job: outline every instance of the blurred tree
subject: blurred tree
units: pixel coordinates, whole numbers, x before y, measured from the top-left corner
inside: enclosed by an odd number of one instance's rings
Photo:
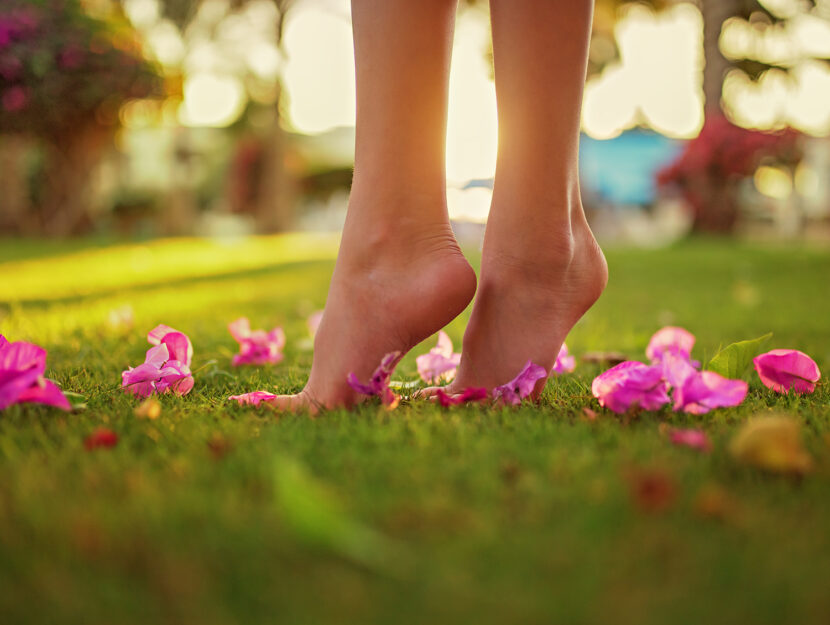
[[[288,137],[282,126],[280,104],[282,93],[282,86],[279,78],[275,78],[275,93],[267,115],[259,115],[260,120],[268,116],[271,121],[258,129],[254,136],[250,133],[239,143],[240,154],[234,154],[229,172],[229,200],[233,211],[250,211],[254,215],[258,231],[263,232],[283,231],[293,226],[295,219],[295,206],[297,182],[291,172],[286,168]],[[163,12],[181,31],[185,31],[198,15],[200,7],[211,0],[163,0]],[[270,0],[276,10],[274,14],[275,45],[281,52],[284,27],[286,17],[299,0]],[[232,12],[243,8],[253,0],[229,0],[228,9]]]
[[[33,208],[23,214],[19,198],[14,216],[5,211],[5,227],[20,231],[31,230],[57,235],[71,234],[83,228],[90,211],[90,183],[97,161],[117,126],[119,107],[129,99],[161,94],[161,83],[155,68],[142,57],[138,40],[129,25],[116,12],[91,16],[78,0],[3,0],[0,10],[0,133],[28,136],[36,140],[42,150],[42,167]],[[10,150],[19,150],[19,141],[7,141]],[[25,173],[18,167],[17,176]]]

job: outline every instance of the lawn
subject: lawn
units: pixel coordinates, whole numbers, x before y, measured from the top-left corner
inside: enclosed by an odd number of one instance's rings
[[[751,391],[741,406],[695,417],[664,411],[619,416],[599,408],[589,389],[599,365],[579,363],[575,372],[550,381],[539,404],[516,409],[461,407],[446,411],[427,403],[405,403],[392,413],[374,405],[307,418],[227,404],[226,396],[257,389],[301,389],[312,358],[305,319],[323,303],[338,243],[330,237],[293,235],[226,244],[188,239],[139,244],[0,242],[0,334],[48,348],[48,376],[87,399],[85,408],[69,414],[38,406],[14,406],[0,415],[0,622],[81,624],[196,623],[672,623],[827,623],[830,613],[830,388],[825,383],[813,396],[775,395],[748,373]],[[611,280],[607,292],[567,339],[573,353],[616,349],[641,360],[650,335],[665,324],[682,325],[698,336],[694,357],[706,361],[723,345],[773,331],[768,347],[801,348],[830,373],[830,252],[794,246],[758,248],[731,241],[702,241],[663,250],[608,250]],[[120,371],[143,360],[146,332],[161,322],[186,332],[194,342],[195,389],[186,397],[163,396],[158,419],[136,417],[136,401],[119,390]],[[747,417],[778,411],[798,416],[816,469],[804,478],[768,475],[733,461],[726,447]],[[231,368],[235,345],[225,326],[243,314],[257,327],[283,326],[288,337],[285,362],[270,368]],[[710,455],[671,445],[660,425],[703,427],[715,445]],[[83,438],[100,426],[114,429],[121,439],[114,448],[86,451]],[[129,304],[134,314],[133,328],[110,323],[110,312]],[[415,380],[414,354],[425,352],[431,340],[400,363],[397,378]],[[459,346],[466,314],[447,329]]]

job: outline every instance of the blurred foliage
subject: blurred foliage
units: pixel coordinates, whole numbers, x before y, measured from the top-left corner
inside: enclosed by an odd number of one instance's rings
[[[28,132],[54,141],[84,124],[94,121],[107,125],[116,124],[120,107],[127,99],[161,95],[162,84],[157,69],[142,57],[140,43],[126,20],[115,15],[107,19],[90,16],[78,0],[4,0],[0,9],[0,132]]]

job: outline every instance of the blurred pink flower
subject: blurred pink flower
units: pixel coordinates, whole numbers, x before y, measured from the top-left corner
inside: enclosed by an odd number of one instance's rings
[[[232,400],[236,401],[241,405],[251,405],[256,406],[263,402],[267,403],[276,398],[278,395],[265,391],[254,391],[251,392],[229,397],[228,400]]]
[[[704,452],[709,452],[711,449],[711,443],[706,433],[699,429],[671,429],[669,432],[669,438],[672,443],[676,445],[686,446]]]
[[[575,359],[573,355],[570,355],[566,344],[564,342],[560,349],[553,367],[552,372],[558,374],[569,373],[575,370]]]
[[[324,311],[320,310],[316,311],[309,316],[307,320],[307,326],[310,334],[312,338],[316,335],[323,317]]]
[[[704,414],[715,408],[737,406],[742,402],[748,391],[748,384],[741,380],[728,379],[712,371],[694,372],[683,381],[682,385],[673,389],[674,411],[682,411],[693,414]]]
[[[670,401],[667,392],[667,387],[663,377],[662,367],[658,365],[647,365],[634,361],[626,361],[606,371],[595,378],[592,384],[592,394],[599,400],[599,404],[617,413],[623,413],[632,408],[638,407],[648,410],[657,410]]]
[[[17,85],[4,90],[2,97],[2,104],[5,111],[11,113],[23,110],[28,102],[28,97],[26,89],[21,86]]]
[[[457,368],[460,362],[461,353],[453,353],[453,345],[451,339],[443,330],[439,333],[436,347],[431,348],[427,354],[423,354],[415,358],[418,372],[423,381],[428,383],[449,382],[455,377]]]
[[[281,351],[286,341],[282,328],[278,327],[268,332],[261,330],[252,331],[248,319],[243,317],[229,324],[228,328],[232,336],[240,344],[240,353],[233,356],[232,366],[274,364],[279,363],[284,357]]]
[[[52,382],[44,378],[47,352],[39,346],[23,341],[11,343],[0,334],[0,411],[15,403],[39,403],[54,406],[67,411],[71,410],[71,405],[58,387]]]
[[[190,368],[193,350],[189,338],[184,334],[168,326],[159,325],[148,334],[148,341],[155,346],[147,350],[144,363],[135,368],[130,367],[122,373],[122,387],[124,391],[139,397],[147,397],[154,393],[166,393],[171,391],[183,396],[192,390],[194,382]]]
[[[646,350],[646,356],[653,362],[659,361],[667,353],[671,353],[682,357],[689,361],[695,341],[695,336],[683,328],[668,326],[657,331],[651,338]]]
[[[530,396],[534,389],[538,381],[546,378],[548,374],[544,367],[535,364],[529,359],[521,372],[512,380],[506,384],[497,387],[493,389],[493,396],[494,400],[503,402],[504,404],[519,405],[522,400]]]
[[[754,358],[753,363],[763,384],[774,391],[780,393],[786,393],[793,389],[796,393],[808,394],[814,392],[821,375],[820,371],[816,363],[807,355],[801,351],[788,349],[775,349]]]
[[[461,404],[475,402],[480,402],[485,401],[488,397],[488,392],[486,388],[480,388],[470,387],[465,389],[462,393],[455,395],[449,395],[442,389],[437,389],[436,396],[439,404],[443,407],[448,407]]]
[[[384,356],[381,362],[372,375],[368,383],[364,384],[360,382],[354,373],[350,373],[347,378],[347,382],[352,389],[358,393],[369,396],[375,396],[380,397],[383,404],[388,407],[393,408],[396,406],[400,399],[389,387],[389,383],[392,373],[403,355],[398,351],[388,353]]]

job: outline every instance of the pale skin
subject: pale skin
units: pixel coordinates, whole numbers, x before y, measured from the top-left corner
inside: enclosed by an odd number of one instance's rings
[[[444,151],[450,54],[457,0],[352,0],[357,86],[357,117],[354,180],[340,249],[322,321],[315,337],[313,366],[306,388],[296,395],[281,396],[273,403],[280,409],[309,411],[353,405],[360,400],[345,381],[350,371],[367,380],[385,354],[397,350],[405,353],[446,325],[476,299],[465,335],[457,378],[446,388],[451,395],[471,386],[491,388],[513,379],[528,359],[550,370],[569,330],[598,298],[607,282],[607,265],[584,217],[579,191],[577,166],[578,132],[592,10],[591,0],[490,0],[499,120],[499,151],[491,210],[486,229],[479,286],[453,235],[446,208]]]

